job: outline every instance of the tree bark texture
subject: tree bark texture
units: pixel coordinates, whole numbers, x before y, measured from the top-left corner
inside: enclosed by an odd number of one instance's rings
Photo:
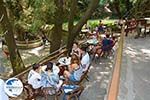
[[[63,0],[55,0],[56,8],[55,14],[55,18],[54,25],[51,37],[52,41],[51,42],[50,53],[55,51],[59,49],[61,45],[62,33],[62,29],[63,19],[63,15],[62,17],[63,13]]]
[[[2,19],[0,23],[2,28],[5,33],[5,38],[8,48],[9,51],[11,64],[12,64],[13,74],[17,74],[24,70],[25,67],[20,55],[15,42],[13,31],[11,23],[10,23],[7,15],[6,8],[4,5],[3,0],[0,0],[0,10],[1,8],[0,13],[0,15],[1,19]]]
[[[122,16],[120,10],[120,1],[119,0],[115,0],[114,3],[114,8],[116,12],[118,17],[121,18]]]

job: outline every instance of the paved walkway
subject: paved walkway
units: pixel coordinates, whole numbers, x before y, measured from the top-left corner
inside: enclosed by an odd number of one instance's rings
[[[124,49],[123,58],[121,74],[121,78],[120,89],[118,98],[120,98],[117,100],[150,100],[150,37],[135,39],[134,39],[130,37],[128,38],[126,38]]]
[[[89,82],[85,82],[85,89],[82,94],[81,96],[81,100],[104,100],[105,97],[107,93],[107,90],[110,80],[113,67],[113,59],[106,59],[102,58],[100,62],[101,63],[94,63],[93,62],[92,67],[89,74],[90,80]]]

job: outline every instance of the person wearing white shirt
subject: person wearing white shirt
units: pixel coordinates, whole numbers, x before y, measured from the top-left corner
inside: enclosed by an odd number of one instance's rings
[[[0,100],[9,100],[9,98],[5,92],[4,91],[4,82],[1,78],[0,80]]]
[[[33,85],[31,86],[35,89],[39,89],[42,85],[40,71],[40,65],[36,64],[33,64],[33,69],[29,72],[28,77],[28,84]]]
[[[88,53],[87,51],[86,53],[86,47],[82,47],[80,48],[82,57],[81,60],[81,65],[83,69],[83,72],[87,70],[90,64],[90,57]]]

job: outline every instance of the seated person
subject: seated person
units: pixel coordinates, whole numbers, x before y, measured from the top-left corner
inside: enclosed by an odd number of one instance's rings
[[[80,60],[77,54],[75,52],[71,57],[71,63],[68,67],[70,73],[74,71],[76,68],[77,70],[79,63],[80,65]]]
[[[78,55],[79,58],[81,55],[79,46],[77,42],[74,42],[73,45],[71,53],[71,55],[75,53]]]
[[[45,68],[45,72],[44,70],[41,75],[42,87],[54,87],[56,90],[57,92],[59,90],[62,84],[62,82],[63,81],[59,80],[59,76],[58,73],[54,73],[53,70],[53,63],[51,62],[50,61],[47,65],[46,70]],[[55,93],[55,91],[48,91],[49,94],[51,94]]]
[[[30,84],[34,89],[38,89],[42,87],[41,77],[40,72],[41,68],[40,70],[40,65],[38,64],[33,64],[33,69],[29,72],[28,77],[28,84]]]
[[[110,35],[108,34],[107,33],[105,38],[104,36],[104,39],[102,41],[102,51],[108,51],[110,46],[110,37],[109,39]]]
[[[115,37],[112,37],[110,40],[110,48],[111,50],[117,41]]]
[[[69,71],[66,70],[64,71],[64,75],[66,79],[71,81],[74,82],[80,81],[80,79],[83,73],[83,70],[81,66],[80,65],[80,61],[78,56],[77,55],[73,55],[71,59],[71,64],[67,67],[69,67]]]
[[[2,49],[5,54],[8,59],[9,57],[9,51],[6,43],[5,40],[2,40]]]
[[[97,39],[98,37],[98,31],[92,30],[89,34],[89,38],[92,39]]]
[[[81,52],[81,56],[82,54],[81,59],[81,65],[83,69],[83,71],[86,71],[88,68],[90,64],[90,57],[87,51],[85,50],[88,49],[84,46],[80,48]]]
[[[4,90],[4,86],[5,82],[1,79],[0,80],[0,100],[9,100],[9,98],[5,92]]]

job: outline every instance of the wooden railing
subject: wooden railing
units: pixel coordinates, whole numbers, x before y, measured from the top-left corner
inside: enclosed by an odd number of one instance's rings
[[[116,57],[115,64],[113,72],[112,77],[109,88],[107,98],[107,100],[117,100],[118,93],[119,89],[120,79],[120,74],[122,59],[123,48],[124,36],[124,25],[121,32],[121,35],[119,43],[119,48],[118,48]]]
[[[61,47],[59,50],[57,50],[50,54],[46,57],[42,59],[35,63],[37,63],[41,65],[47,63],[49,61],[51,61],[64,54],[67,52],[66,46]],[[19,78],[23,76],[23,75],[27,73],[32,69],[32,65],[31,65],[26,68],[28,69],[26,69],[22,72],[12,77],[14,77]]]
[[[67,52],[66,45],[63,46],[58,50],[55,51],[46,57],[42,59],[35,63],[37,63],[41,65],[47,63],[49,61],[51,61],[58,58],[60,56],[66,53]],[[32,69],[32,65],[31,65],[26,68],[28,69],[26,69],[22,72],[12,77],[14,77],[19,78],[23,76],[23,75],[27,73]],[[86,43],[84,42],[86,41],[82,41],[79,45]]]

